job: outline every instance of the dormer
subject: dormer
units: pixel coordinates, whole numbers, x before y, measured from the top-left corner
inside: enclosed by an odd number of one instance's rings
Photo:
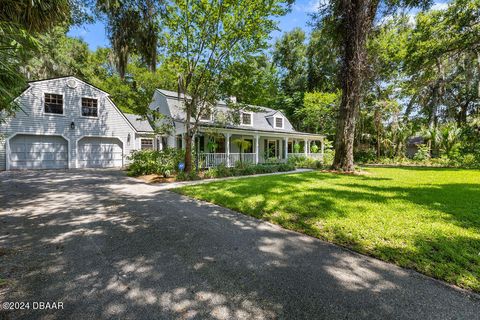
[[[276,111],[272,113],[271,113],[266,116],[266,118],[270,125],[275,129],[285,129],[285,127],[286,119],[281,112],[277,111]]]
[[[245,126],[253,126],[253,112],[243,111],[241,111],[240,114],[240,125]]]

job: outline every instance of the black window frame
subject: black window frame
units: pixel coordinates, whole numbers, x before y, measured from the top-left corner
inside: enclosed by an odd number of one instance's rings
[[[50,93],[44,93],[44,113],[46,114],[63,115],[64,113],[63,100],[63,96],[62,94]],[[55,108],[61,108],[61,113],[56,110],[55,112]]]
[[[82,97],[81,100],[81,115],[84,117],[98,117],[98,99],[94,98],[86,97]],[[86,113],[85,114],[84,110],[94,110],[95,112],[94,114],[90,112]],[[92,102],[92,105],[84,105],[84,102]]]

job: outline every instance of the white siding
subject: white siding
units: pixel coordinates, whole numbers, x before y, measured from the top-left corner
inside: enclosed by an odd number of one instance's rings
[[[72,77],[68,77],[30,83],[30,87],[17,99],[23,110],[18,111],[14,118],[8,120],[6,124],[1,124],[0,134],[8,138],[17,133],[57,135],[62,135],[70,142],[69,163],[69,168],[75,168],[77,161],[77,141],[83,136],[93,136],[116,137],[122,141],[124,148],[124,155],[128,155],[134,147],[134,143],[127,144],[127,137],[130,132],[132,142],[135,136],[135,131],[121,113],[114,105],[104,92],[79,80]],[[44,93],[63,94],[64,115],[50,115],[44,113]],[[98,98],[98,118],[82,117],[81,112],[81,97]],[[0,146],[0,170],[4,170],[6,165],[5,158],[5,141],[1,141]],[[70,79],[74,79],[77,84],[76,88],[69,88],[65,83]],[[70,128],[71,122],[75,122],[75,129]]]

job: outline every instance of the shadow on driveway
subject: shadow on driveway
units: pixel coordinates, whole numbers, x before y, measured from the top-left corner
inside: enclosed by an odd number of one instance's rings
[[[377,260],[354,253],[310,237],[288,231],[220,207],[198,201],[136,181],[116,170],[72,171],[0,172],[0,276],[10,283],[0,294],[0,301],[62,301],[65,309],[54,311],[9,311],[10,318],[50,319],[105,318],[138,319],[279,319],[480,319],[480,301],[476,295],[452,288],[440,282]]]

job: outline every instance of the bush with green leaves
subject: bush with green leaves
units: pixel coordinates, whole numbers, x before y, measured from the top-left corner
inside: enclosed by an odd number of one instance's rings
[[[297,168],[320,169],[323,168],[323,162],[309,157],[303,156],[290,156],[288,159],[287,163]]]
[[[175,178],[176,178],[177,181],[189,181],[200,180],[201,178],[194,169],[191,172],[187,174],[186,172],[182,171],[178,172]]]
[[[209,169],[204,172],[204,178],[217,178],[237,176],[242,176],[249,175],[270,173],[281,172],[286,172],[295,170],[295,166],[291,164],[287,163],[280,163],[276,164],[256,164],[258,165],[248,164],[240,165],[233,167],[226,167],[225,165],[221,165]]]
[[[133,176],[137,176],[151,174],[157,174],[166,177],[173,175],[178,169],[178,165],[182,160],[183,162],[184,152],[185,151],[173,148],[167,148],[161,151],[153,150],[139,150],[131,153],[128,158],[130,162],[127,169],[128,175]]]
[[[413,158],[413,160],[419,161],[423,161],[431,159],[430,158],[430,149],[428,145],[424,144],[420,144],[418,147],[418,149]]]

